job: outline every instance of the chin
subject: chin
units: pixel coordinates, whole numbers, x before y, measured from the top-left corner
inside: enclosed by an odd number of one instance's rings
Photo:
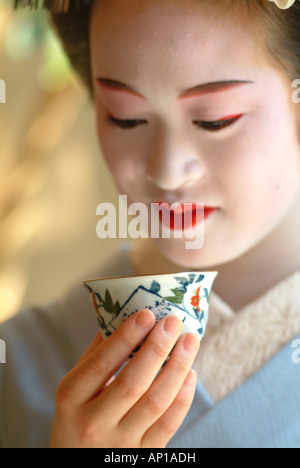
[[[175,266],[187,271],[191,269],[204,270],[216,269],[220,266],[234,261],[243,256],[248,250],[241,246],[238,250],[237,245],[233,245],[231,250],[229,245],[225,246],[226,245],[211,246],[207,241],[200,249],[186,249],[185,242],[167,239],[166,240],[160,239],[161,240],[155,244],[163,256]]]
[[[183,270],[198,269],[198,270],[212,268],[218,264],[223,263],[223,259],[218,256],[214,253],[210,252],[202,247],[198,249],[186,249],[184,244],[179,245],[176,242],[168,240],[169,241],[161,241],[156,244],[162,255],[175,266],[179,267]]]

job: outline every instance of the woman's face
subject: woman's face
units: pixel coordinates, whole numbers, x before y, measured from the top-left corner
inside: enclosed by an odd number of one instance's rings
[[[231,15],[218,14],[205,2],[161,0],[101,0],[94,3],[90,34],[92,68],[97,116],[98,135],[103,154],[120,193],[128,196],[128,203],[139,202],[146,204],[150,213],[152,203],[157,201],[202,203],[208,207],[217,208],[204,221],[204,245],[201,249],[186,250],[186,238],[155,239],[158,248],[173,262],[186,267],[210,267],[235,259],[255,246],[283,221],[299,195],[300,179],[299,150],[297,136],[295,103],[293,104],[291,83],[284,75],[269,64],[266,54],[256,41],[257,36],[243,23]],[[107,120],[109,115],[116,119],[126,121],[123,128]]]

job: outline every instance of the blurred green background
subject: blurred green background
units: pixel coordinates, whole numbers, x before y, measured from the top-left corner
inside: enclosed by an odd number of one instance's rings
[[[31,12],[29,8],[13,11],[13,0],[0,0],[0,78],[6,83],[6,104],[0,104],[0,321],[7,319],[28,304],[38,304],[57,299],[75,281],[81,281],[89,271],[106,260],[119,245],[119,240],[101,240],[96,237],[96,206],[105,200],[118,204],[118,195],[101,153],[97,139],[94,109],[80,80],[74,75],[57,39],[49,27],[47,11]]]

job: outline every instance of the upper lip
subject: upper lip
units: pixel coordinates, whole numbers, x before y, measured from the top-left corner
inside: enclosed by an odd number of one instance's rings
[[[173,202],[164,201],[158,200],[160,201],[154,201],[150,203],[157,203],[161,204],[162,203],[166,203],[170,206],[177,204],[180,204],[182,207],[186,202],[186,204],[190,204],[194,205],[198,204],[200,205],[204,205],[205,208],[213,208],[217,209],[217,207],[208,203],[202,202],[204,201],[199,202],[188,200]]]
[[[170,206],[171,206],[176,203],[181,205],[173,211],[175,212],[175,213],[180,211],[181,212],[184,207],[184,204],[192,204],[193,206],[197,204],[203,205],[204,207],[204,209],[217,209],[217,207],[203,202],[197,202],[189,200],[184,201],[171,202],[163,201],[154,201],[151,203],[156,203],[160,204],[162,203],[166,203]]]

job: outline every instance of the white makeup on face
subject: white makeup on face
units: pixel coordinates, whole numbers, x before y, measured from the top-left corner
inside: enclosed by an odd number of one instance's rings
[[[166,257],[182,267],[197,268],[211,268],[236,259],[257,246],[277,229],[282,237],[292,212],[299,203],[300,165],[295,116],[289,80],[269,63],[251,30],[229,15],[218,15],[204,3],[161,1],[134,2],[130,0],[98,2],[94,7],[91,22],[91,54],[99,139],[104,157],[121,194],[128,194],[128,203],[143,202],[149,206],[153,201],[204,203],[208,208],[216,208],[205,220],[205,241],[202,249],[186,251],[184,239],[156,239],[155,243]]]

